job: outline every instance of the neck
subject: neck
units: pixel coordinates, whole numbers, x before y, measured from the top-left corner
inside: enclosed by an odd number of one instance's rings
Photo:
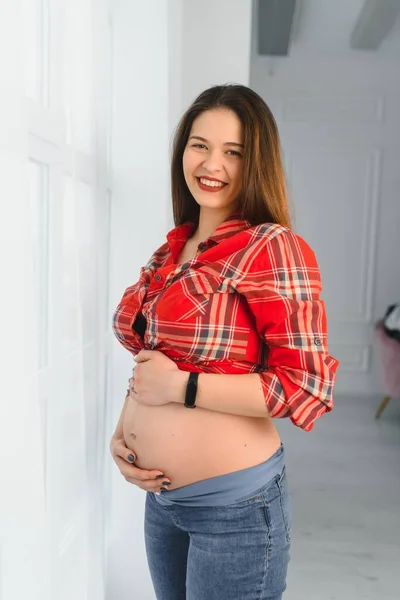
[[[232,208],[218,210],[201,207],[200,210],[198,226],[191,237],[192,240],[199,243],[205,240],[212,235],[217,228],[224,222],[233,211]]]

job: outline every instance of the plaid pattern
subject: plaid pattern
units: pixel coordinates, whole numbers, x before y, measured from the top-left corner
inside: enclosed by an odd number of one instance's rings
[[[306,430],[312,429],[315,420],[333,407],[333,387],[338,361],[328,354],[325,303],[320,299],[321,279],[315,255],[303,239],[280,225],[266,223],[254,226],[235,213],[222,223],[203,244],[199,256],[182,265],[176,265],[179,253],[194,230],[195,224],[188,222],[167,233],[167,240],[141,269],[138,282],[127,288],[114,314],[113,327],[116,337],[134,355],[144,348],[161,351],[177,363],[182,370],[215,373],[259,373],[268,411],[271,417],[289,417],[294,424]],[[147,328],[144,340],[131,328],[139,311],[147,318]]]

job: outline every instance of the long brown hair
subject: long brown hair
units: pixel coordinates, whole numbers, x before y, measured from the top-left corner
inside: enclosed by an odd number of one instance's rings
[[[184,176],[182,163],[183,155],[194,121],[202,112],[212,109],[225,109],[233,111],[242,123],[244,143],[243,164],[243,182],[239,200],[239,209],[242,218],[254,225],[267,222],[276,223],[291,228],[291,222],[288,205],[284,171],[282,162],[279,135],[276,123],[271,111],[265,102],[256,92],[245,86],[237,84],[226,84],[211,87],[200,94],[186,111],[180,121],[174,135],[171,165],[171,188],[174,222],[176,227],[187,221],[198,223],[200,208],[188,189]]]

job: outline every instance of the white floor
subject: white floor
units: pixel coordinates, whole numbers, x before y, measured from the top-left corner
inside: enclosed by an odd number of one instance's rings
[[[292,498],[293,514],[293,539],[287,591],[283,600],[400,600],[400,401],[392,400],[379,421],[375,421],[374,414],[379,402],[378,398],[336,398],[335,410],[317,422],[313,431],[306,433],[296,428],[289,422],[278,423],[287,452],[287,469]]]

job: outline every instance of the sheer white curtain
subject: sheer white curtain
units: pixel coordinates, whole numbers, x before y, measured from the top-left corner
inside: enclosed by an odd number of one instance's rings
[[[98,599],[103,598],[104,525],[103,463],[105,450],[104,435],[107,410],[107,365],[109,328],[108,291],[108,239],[111,191],[108,159],[110,78],[110,28],[107,0],[2,0],[0,7],[0,266],[1,279],[0,396],[0,600],[28,598],[45,600]]]

